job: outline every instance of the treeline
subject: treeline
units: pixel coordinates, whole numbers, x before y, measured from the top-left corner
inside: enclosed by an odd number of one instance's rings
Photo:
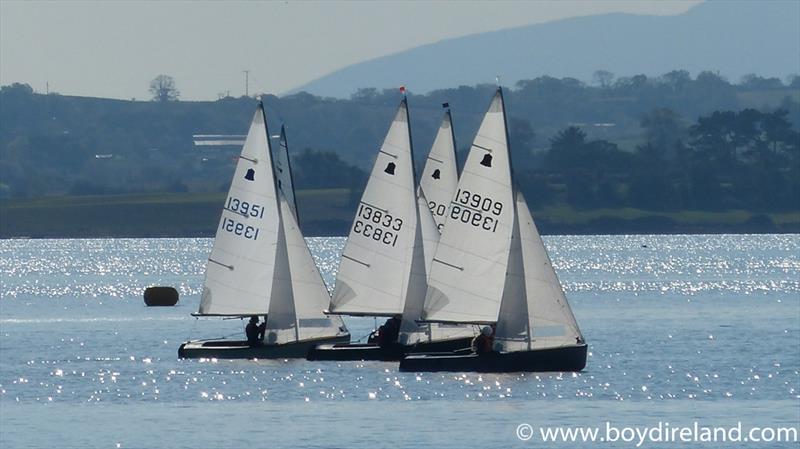
[[[579,127],[570,126],[550,139],[550,148],[522,174],[522,185],[529,202],[539,205],[565,203],[580,209],[629,207],[657,211],[696,210],[715,211],[737,209],[763,212],[794,211],[800,209],[800,134],[787,119],[788,111],[761,112],[753,109],[717,112],[699,118],[697,122],[687,127],[682,126],[676,113],[668,109],[658,109],[642,117],[641,124],[645,134],[645,142],[637,146],[634,152],[623,151],[614,143],[604,140],[590,140]]]
[[[674,71],[653,79],[643,75],[615,78],[612,73],[599,71],[592,86],[570,78],[541,77],[518,82],[506,95],[515,169],[529,202],[537,206],[566,204],[579,209],[633,207],[651,210],[720,210],[740,208],[756,211],[790,211],[799,209],[798,134],[800,127],[800,76],[783,80],[749,75],[736,85],[709,71],[693,77],[686,71]],[[238,147],[209,149],[193,145],[194,134],[245,134],[255,106],[252,98],[225,98],[211,102],[113,100],[37,94],[26,84],[0,87],[0,198],[149,192],[216,192],[227,188]],[[285,97],[264,96],[270,124],[287,123],[297,186],[302,189],[350,188],[356,197],[401,95],[394,89],[361,89],[348,99],[321,98],[303,92]],[[441,103],[451,104],[462,162],[495,86],[479,84],[409,96],[417,158],[421,165],[441,117]]]

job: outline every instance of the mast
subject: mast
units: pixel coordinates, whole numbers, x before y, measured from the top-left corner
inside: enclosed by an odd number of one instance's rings
[[[403,90],[404,96],[403,100],[406,104],[406,119],[409,124],[407,128],[412,164],[412,192],[415,198],[414,211],[416,223],[413,242],[411,250],[409,272],[405,288],[400,333],[400,342],[407,345],[412,334],[422,330],[416,321],[421,315],[427,288],[427,274],[428,256],[425,252],[425,242],[423,236],[423,226],[429,226],[428,232],[434,232],[432,218],[425,202],[421,204],[419,200],[424,198],[424,194],[416,195],[417,178],[413,161],[415,161],[411,133],[410,120],[405,91]],[[420,207],[426,215],[422,217]]]
[[[299,215],[294,187],[293,174],[291,167],[291,160],[288,151],[288,138],[285,129],[285,125],[281,125],[281,129],[277,162],[276,167],[277,171],[276,176],[279,190],[283,193],[290,205],[291,212],[299,223]]]

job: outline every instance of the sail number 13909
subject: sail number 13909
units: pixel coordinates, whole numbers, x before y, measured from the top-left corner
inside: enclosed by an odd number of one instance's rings
[[[497,218],[501,213],[503,209],[503,204],[488,197],[476,193],[472,193],[466,190],[459,189],[451,205],[450,214],[450,219],[459,221],[492,232],[496,232],[498,224]]]

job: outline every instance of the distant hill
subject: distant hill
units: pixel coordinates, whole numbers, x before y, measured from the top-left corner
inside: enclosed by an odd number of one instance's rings
[[[349,66],[297,88],[293,92],[306,91],[317,95],[343,98],[364,87],[384,88],[405,85],[413,92],[420,93],[442,88],[491,82],[500,74],[505,85],[543,75],[574,78],[589,82],[595,70],[606,70],[619,74],[660,75],[678,67],[695,74],[703,70],[713,70],[735,82],[748,73],[780,77],[800,73],[800,1],[717,1],[702,3],[683,14],[672,16],[651,16],[616,14],[580,17],[446,40]]]

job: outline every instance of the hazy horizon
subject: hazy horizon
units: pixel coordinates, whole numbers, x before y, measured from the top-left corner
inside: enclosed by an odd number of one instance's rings
[[[28,83],[38,92],[52,91],[67,95],[147,99],[149,82],[159,74],[173,76],[184,100],[215,100],[220,94],[243,95],[245,90],[245,70],[249,70],[249,92],[283,93],[349,65],[451,38],[574,17],[619,12],[650,15],[671,15],[685,12],[700,1],[629,2],[625,1],[596,2],[582,1],[548,2],[338,2],[129,2],[102,3],[79,1],[57,2],[28,2],[1,0],[0,5],[0,84]]]

